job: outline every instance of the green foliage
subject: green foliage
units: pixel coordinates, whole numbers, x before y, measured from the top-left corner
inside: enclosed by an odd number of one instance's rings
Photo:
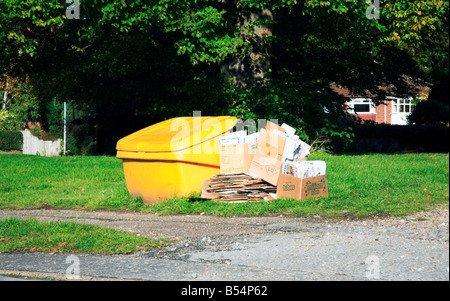
[[[91,124],[81,124],[73,128],[69,135],[67,147],[68,151],[68,154],[75,155],[93,155],[97,153],[97,144],[95,140],[96,136],[95,134],[95,130]]]
[[[40,119],[44,122],[44,126],[48,131],[48,132],[53,134],[58,137],[61,138],[63,134],[63,108],[64,104],[59,102],[55,99],[51,99],[53,100],[43,103],[41,110],[42,119]]]
[[[415,107],[414,111],[408,116],[408,122],[412,124],[429,125],[447,125],[449,122],[449,115],[450,95],[448,87],[449,77],[449,60],[448,56],[433,68],[431,75],[433,84],[429,96],[427,100],[419,102]]]
[[[23,135],[20,131],[16,131],[0,130],[0,150],[6,151],[17,150],[22,150],[23,146]]]
[[[444,125],[448,124],[449,118],[449,112],[448,107],[444,106],[442,103],[432,99],[431,99],[417,103],[414,110],[408,117],[408,122],[412,124],[425,125]]]
[[[263,85],[241,90],[230,86],[227,90],[227,97],[235,101],[230,110],[230,114],[234,115],[244,120],[249,119],[277,119],[279,124],[286,123],[296,128],[297,132],[301,139],[310,144],[320,139],[326,140],[324,147],[329,150],[341,147],[351,142],[353,138],[351,124],[345,120],[345,113],[342,104],[343,100],[338,96],[328,90],[318,92],[314,92],[314,83],[299,83],[295,81],[284,78],[283,81],[272,81]]]
[[[2,92],[3,102],[3,109],[0,110],[0,129],[19,130],[23,129],[25,125],[28,121],[35,121],[40,119],[40,104],[31,87],[26,81],[20,81],[6,77],[6,79],[0,77],[0,91]],[[6,87],[5,82],[9,84]]]
[[[59,139],[55,137],[50,133],[46,132],[40,128],[36,126],[36,127],[31,128],[30,131],[32,135],[42,140],[47,141],[55,141]]]
[[[413,84],[436,81],[432,75],[436,65],[448,55],[448,1],[413,1],[400,0],[380,3],[380,19],[368,18],[366,14],[371,5],[364,0],[312,1],[281,0],[243,0],[239,1],[195,0],[116,1],[110,0],[80,1],[80,19],[67,19],[65,15],[67,4],[54,2],[5,0],[0,3],[0,74],[29,75],[35,96],[44,104],[53,99],[59,103],[68,100],[74,101],[85,114],[80,120],[89,124],[91,149],[95,148],[100,153],[113,153],[116,140],[135,130],[173,116],[191,115],[192,111],[201,109],[203,114],[220,114],[227,112],[247,118],[276,118],[295,125],[307,141],[312,141],[317,136],[325,136],[339,145],[347,145],[353,138],[340,110],[345,100],[332,95],[328,88],[331,84],[342,85],[359,94],[376,93],[382,98],[384,91],[379,89],[381,85],[395,85],[397,96],[412,94]],[[55,115],[48,111],[47,127],[54,125],[57,131]],[[233,85],[230,89],[223,77],[234,79]],[[47,118],[38,114],[35,118]]]
[[[224,1],[204,0],[200,1],[172,0],[160,0],[149,3],[138,1],[129,4],[110,0],[80,1],[81,20],[67,20],[64,14],[66,5],[58,3],[44,3],[38,0],[29,1],[25,4],[14,0],[2,1],[0,8],[2,24],[0,40],[7,50],[4,57],[17,54],[34,57],[38,52],[46,51],[49,41],[41,38],[42,36],[55,37],[66,44],[61,44],[66,50],[84,56],[94,42],[100,46],[106,39],[114,44],[111,35],[119,37],[126,33],[131,41],[146,32],[144,41],[156,46],[161,46],[161,33],[165,36],[179,54],[187,55],[194,65],[201,62],[216,63],[238,52],[242,52],[260,38],[249,33],[262,22],[256,19],[251,20],[245,27],[236,23],[236,17],[243,14],[251,14],[263,9],[267,9],[281,16],[273,21],[267,20],[265,22],[290,25],[284,17],[296,15],[299,23],[319,18],[328,29],[340,24],[334,21],[348,20],[352,25],[345,32],[360,30],[361,35],[373,35],[373,41],[366,39],[366,43],[393,44],[416,53],[433,34],[443,34],[439,31],[445,24],[445,19],[448,15],[448,1],[414,1],[399,0],[392,3],[381,3],[381,19],[370,19],[365,15],[369,5],[363,0],[341,1],[280,1],[268,0]],[[98,60],[109,56],[108,52],[103,53],[97,52]],[[304,38],[314,39],[315,35],[301,32]],[[110,65],[114,65],[118,60],[111,60]]]
[[[23,125],[20,121],[16,114],[9,112],[6,110],[0,110],[0,130],[16,130],[21,129],[22,125]]]
[[[33,93],[32,88],[28,83],[22,82],[18,82],[15,86],[15,94],[12,98],[8,107],[9,112],[13,113],[17,116],[17,120],[25,124],[28,121],[36,121],[40,119],[39,109],[40,104],[35,94]]]

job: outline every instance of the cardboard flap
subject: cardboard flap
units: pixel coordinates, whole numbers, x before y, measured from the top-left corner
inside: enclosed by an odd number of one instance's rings
[[[220,145],[220,169],[221,173],[248,172],[254,155],[256,152],[256,144],[252,143],[238,144]]]
[[[261,178],[273,185],[277,185],[278,178],[281,168],[282,162],[261,152],[261,151],[257,150],[256,154],[255,154],[250,166],[250,172],[256,176]]]
[[[261,129],[260,135],[257,144],[258,149],[263,153],[269,156],[278,160],[281,160],[283,154],[286,141],[286,137],[281,136],[269,131],[265,130],[266,129]]]
[[[277,130],[281,132],[285,133],[285,129],[278,125],[269,121],[270,120],[267,120],[266,125],[266,130],[269,132],[273,132],[271,131]]]

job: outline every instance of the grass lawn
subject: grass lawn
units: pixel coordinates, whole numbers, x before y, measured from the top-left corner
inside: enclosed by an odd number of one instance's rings
[[[400,216],[427,209],[439,204],[449,204],[449,154],[423,154],[320,155],[311,155],[308,160],[324,160],[327,164],[327,175],[329,190],[329,198],[312,198],[301,202],[290,199],[280,199],[269,202],[246,203],[238,204],[218,203],[210,201],[193,201],[188,198],[176,198],[152,205],[148,205],[128,194],[123,174],[122,161],[114,157],[99,156],[83,157],[56,157],[50,158],[16,154],[0,154],[0,209],[36,209],[40,208],[98,210],[132,210],[151,213],[166,214],[197,214],[203,212],[207,214],[223,216],[240,215],[244,216],[263,215],[287,215],[296,216],[315,215],[341,217],[365,217],[374,215],[385,216]]]
[[[0,220],[0,252],[35,252],[84,253],[126,254],[165,246],[167,241],[163,240],[150,239],[137,236],[131,233],[97,226],[80,224],[73,222],[40,222],[34,219],[28,220],[21,220],[11,218]]]

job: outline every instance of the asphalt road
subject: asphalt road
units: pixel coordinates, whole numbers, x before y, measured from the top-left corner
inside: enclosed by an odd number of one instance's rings
[[[128,255],[37,253],[0,253],[0,274],[8,276],[15,275],[65,280],[140,280],[163,281],[291,281],[318,281],[322,280],[337,281],[449,281],[448,209],[446,208],[405,218],[381,219],[358,221],[328,221],[323,219],[274,217],[260,218],[222,218],[207,216],[191,216],[161,217],[126,213],[51,211],[42,210],[28,211],[0,211],[0,218],[11,216],[26,218],[34,217],[46,220],[72,220],[110,226],[150,237],[162,236],[176,238],[176,242],[165,249]],[[1,280],[12,280],[2,275]]]

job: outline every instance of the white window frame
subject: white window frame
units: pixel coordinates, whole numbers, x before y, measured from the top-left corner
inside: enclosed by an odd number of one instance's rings
[[[386,98],[392,101],[392,113],[394,114],[399,113],[403,113],[407,115],[409,115],[414,109],[415,104],[412,103],[413,98],[402,98],[388,97]]]
[[[348,107],[348,112],[352,114],[376,114],[375,104],[373,102],[370,98],[353,98],[347,103]],[[367,112],[355,112],[354,109],[354,105],[357,104],[368,104],[369,106],[369,111]]]

